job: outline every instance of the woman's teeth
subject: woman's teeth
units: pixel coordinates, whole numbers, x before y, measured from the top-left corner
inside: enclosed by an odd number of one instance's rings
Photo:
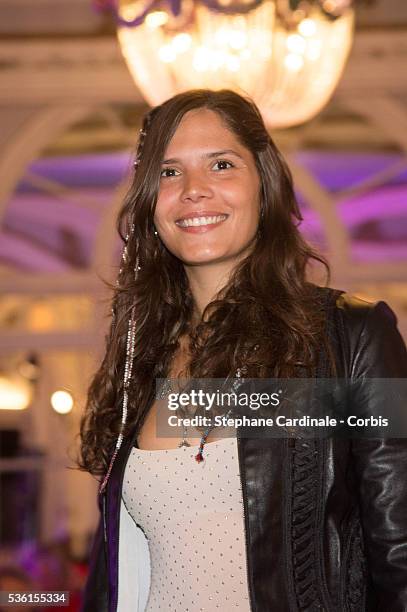
[[[224,220],[227,218],[227,215],[220,215],[218,216],[202,217],[198,217],[183,219],[176,221],[176,224],[182,227],[188,227],[206,225],[214,224]]]

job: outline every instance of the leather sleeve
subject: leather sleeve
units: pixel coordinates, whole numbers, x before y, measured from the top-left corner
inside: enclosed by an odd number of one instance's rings
[[[351,441],[354,471],[357,483],[362,527],[368,567],[378,611],[395,612],[407,612],[407,438],[358,438]],[[352,341],[351,378],[407,378],[407,353],[405,344],[397,328],[397,320],[395,314],[385,302],[379,301],[369,307],[357,339]],[[360,402],[368,401],[365,395],[359,398]],[[362,413],[365,406],[360,406]],[[357,396],[353,401],[359,402]],[[407,411],[407,397],[405,407]]]
[[[105,551],[103,532],[103,519],[101,515],[99,523],[94,537],[90,555],[89,572],[84,591],[82,597],[81,612],[108,612],[107,562]]]

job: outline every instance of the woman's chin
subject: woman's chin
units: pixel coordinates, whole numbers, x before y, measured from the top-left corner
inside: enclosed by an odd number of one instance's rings
[[[214,253],[210,254],[206,253],[199,253],[193,254],[189,253],[180,258],[184,265],[191,266],[209,266],[215,264],[220,263],[229,259],[228,255],[224,253]]]
[[[250,246],[250,244],[244,244],[238,249],[236,244],[234,245],[230,245],[229,249],[224,243],[223,248],[201,250],[185,249],[180,250],[176,253],[174,250],[173,253],[181,260],[184,265],[193,267],[200,266],[208,266],[220,264],[224,264],[233,266],[238,264],[247,253]]]

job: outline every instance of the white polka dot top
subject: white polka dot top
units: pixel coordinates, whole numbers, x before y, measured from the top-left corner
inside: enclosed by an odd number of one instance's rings
[[[122,495],[124,504],[133,521],[141,526],[147,538],[151,562],[151,581],[145,612],[216,612],[250,611],[247,576],[242,492],[239,471],[236,438],[230,437],[208,443],[204,447],[204,462],[198,463],[194,458],[198,451],[198,446],[161,450],[151,450],[132,448],[125,470]],[[118,564],[127,562],[122,555]]]

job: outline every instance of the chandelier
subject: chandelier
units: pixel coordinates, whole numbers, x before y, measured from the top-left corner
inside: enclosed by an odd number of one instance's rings
[[[317,114],[329,100],[342,74],[352,43],[354,23],[354,11],[351,0],[117,0],[99,0],[98,5],[114,11],[117,22],[117,32],[122,52],[134,80],[147,102],[154,106],[180,92],[194,88],[222,89],[229,88],[254,99],[269,127],[286,127],[303,123]]]

